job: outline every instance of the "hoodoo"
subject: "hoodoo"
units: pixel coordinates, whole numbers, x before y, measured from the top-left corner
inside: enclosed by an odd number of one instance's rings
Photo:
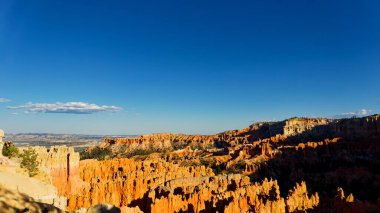
[[[5,135],[4,131],[1,129],[0,130],[0,156],[2,156],[2,150],[4,145],[3,140],[3,139]]]
[[[3,142],[3,139],[5,135],[3,130],[1,128],[0,131],[0,142]]]
[[[214,135],[153,134],[131,138],[106,138],[97,146],[87,148],[79,154],[72,147],[62,146],[43,147],[37,146],[31,147],[39,166],[38,174],[32,177],[26,176],[19,164],[18,156],[8,154],[9,159],[4,157],[0,166],[0,183],[10,188],[5,190],[11,191],[17,189],[26,195],[15,194],[15,196],[26,196],[32,205],[33,200],[44,203],[50,208],[72,211],[83,211],[106,207],[123,212],[268,212],[326,211],[332,212],[364,210],[376,212],[380,210],[378,200],[380,196],[379,177],[376,168],[380,167],[380,148],[378,142],[380,138],[380,123],[379,114],[362,118],[340,119],[294,118],[278,122],[256,123],[245,129],[227,131]],[[14,150],[12,143],[8,142],[6,148]],[[22,147],[17,150],[22,153],[30,148]],[[12,208],[19,209],[20,204],[16,203]],[[344,198],[343,190],[349,195]],[[12,182],[7,184],[11,176]]]

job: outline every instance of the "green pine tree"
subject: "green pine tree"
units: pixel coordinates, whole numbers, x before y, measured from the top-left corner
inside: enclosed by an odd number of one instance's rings
[[[30,146],[28,149],[22,151],[24,152],[20,155],[20,156],[22,160],[20,165],[22,169],[23,168],[27,169],[28,172],[30,177],[35,176],[37,173],[38,175],[38,168],[39,164],[37,161],[37,154],[34,149],[33,150]]]

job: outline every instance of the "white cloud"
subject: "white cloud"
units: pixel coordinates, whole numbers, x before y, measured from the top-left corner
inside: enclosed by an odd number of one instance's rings
[[[367,109],[360,109],[360,110],[352,112],[349,112],[343,113],[339,115],[333,116],[335,118],[347,118],[355,116],[357,117],[361,117],[369,115],[372,111],[373,110]]]
[[[354,112],[343,113],[342,115],[355,116],[364,116],[369,114],[373,111],[369,109],[362,109]]]
[[[4,103],[12,101],[11,100],[4,98],[0,98],[0,103]]]
[[[122,108],[115,106],[99,105],[82,102],[68,102],[64,103],[60,102],[52,103],[35,103],[29,102],[25,104],[18,106],[14,106],[8,107],[8,109],[17,110],[24,110],[25,113],[57,113],[80,114],[90,114],[98,112],[103,112],[105,111],[114,112],[122,110]]]

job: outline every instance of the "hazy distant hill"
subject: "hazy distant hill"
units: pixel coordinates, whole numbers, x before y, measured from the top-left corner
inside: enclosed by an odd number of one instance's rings
[[[16,146],[35,145],[47,146],[58,145],[64,145],[75,146],[89,144],[87,145],[92,145],[96,144],[100,142],[105,138],[112,137],[110,138],[117,137],[131,137],[126,135],[94,135],[72,134],[64,134],[42,133],[20,133],[14,134],[10,133],[5,135],[5,141],[12,141]]]

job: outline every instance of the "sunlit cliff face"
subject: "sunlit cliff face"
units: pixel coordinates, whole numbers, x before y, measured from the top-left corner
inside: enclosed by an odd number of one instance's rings
[[[127,138],[107,138],[98,147],[91,147],[80,154],[83,159],[70,147],[33,147],[38,154],[37,159],[49,176],[58,193],[57,197],[61,196],[68,200],[65,203],[67,210],[77,210],[103,203],[114,205],[123,212],[268,212],[326,211],[341,212],[379,211],[380,181],[377,169],[379,165],[380,147],[377,142],[380,138],[380,116],[375,115],[370,117],[336,120],[295,118],[280,122],[254,124],[245,129],[229,131],[209,136],[170,134],[158,134]]]
[[[1,129],[0,130],[0,142],[3,142],[3,139],[5,135],[4,131]]]
[[[158,134],[131,138],[107,139],[95,149],[110,150],[103,160],[83,160],[74,174],[69,174],[65,180],[75,180],[71,176],[76,175],[75,182],[70,183],[70,190],[64,192],[68,199],[68,209],[72,210],[89,207],[101,203],[109,203],[128,211],[161,212],[171,212],[188,211],[192,212],[213,211],[222,211],[226,212],[247,211],[289,212],[316,209],[337,211],[351,209],[360,209],[375,210],[379,207],[376,201],[379,196],[376,183],[380,182],[373,166],[378,158],[380,149],[374,141],[380,134],[380,120],[378,116],[342,120],[310,119],[292,119],[282,123],[255,126],[242,130],[230,131],[210,136],[195,136],[167,134]],[[336,200],[337,189],[342,186],[348,194]],[[89,148],[86,153],[91,155],[93,148]],[[278,134],[273,135],[273,129],[277,129]],[[362,202],[357,202],[358,197]],[[367,186],[367,190],[361,190]]]

